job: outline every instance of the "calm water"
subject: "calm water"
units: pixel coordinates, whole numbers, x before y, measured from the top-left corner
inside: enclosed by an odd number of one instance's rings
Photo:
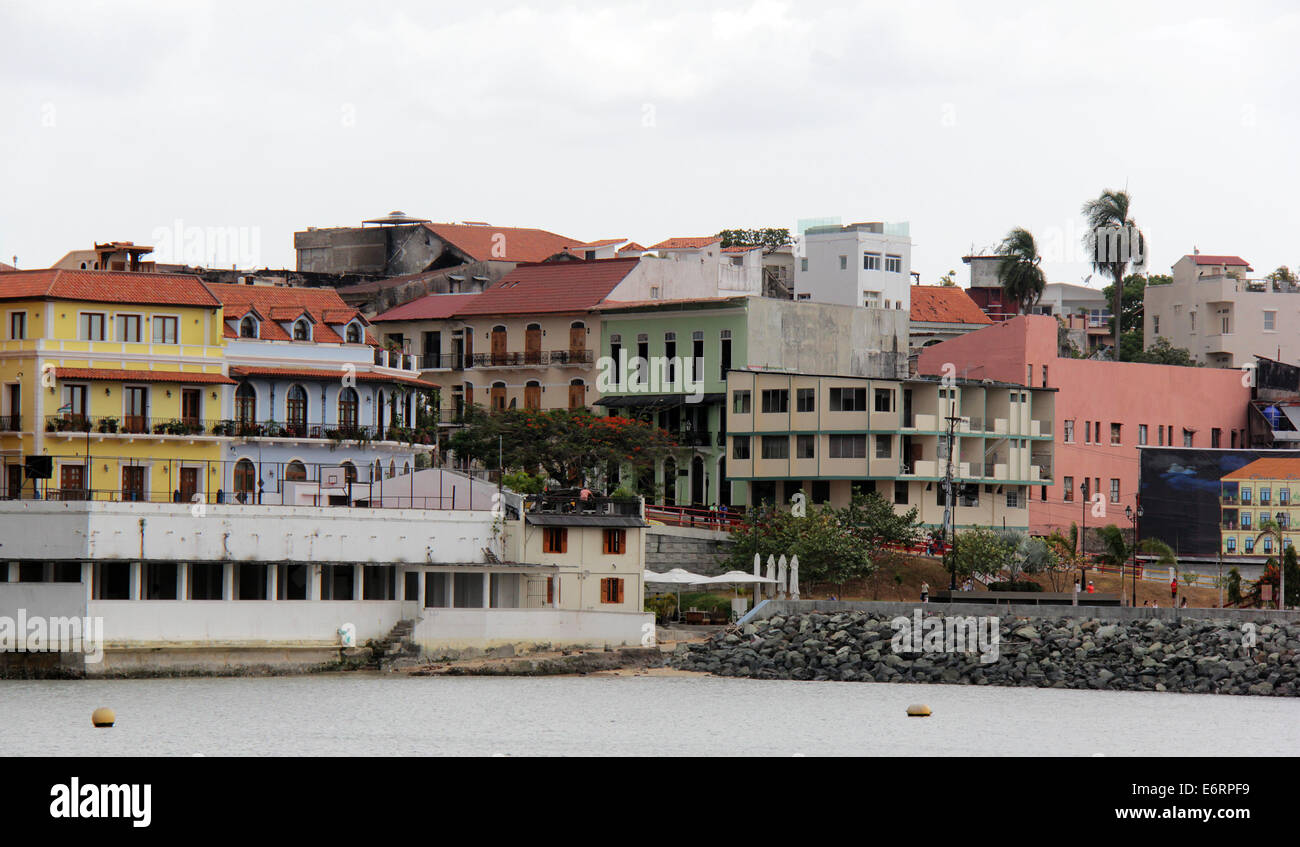
[[[1300,754],[1300,703],[1297,699],[956,686],[740,680],[691,677],[480,678],[416,678],[329,674],[312,677],[54,682],[0,681],[0,755],[510,755],[967,755],[1034,754],[1078,756]],[[100,704],[115,708],[118,726],[109,730],[92,729],[89,714]],[[904,708],[915,701],[932,705],[933,718],[906,718]]]

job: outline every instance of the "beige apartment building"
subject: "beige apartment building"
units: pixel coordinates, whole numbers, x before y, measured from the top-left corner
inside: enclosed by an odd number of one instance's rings
[[[948,469],[948,418],[955,418],[951,470],[959,487],[954,522],[957,528],[981,525],[1028,530],[1030,496],[1040,496],[1053,477],[1054,390],[995,382],[936,378],[878,379],[734,369],[727,377],[728,478],[748,485],[749,502],[789,502],[794,493],[802,490],[810,503],[844,506],[854,490],[875,491],[903,510],[917,506],[922,523],[936,528],[943,525],[945,498],[942,482]]]
[[[1253,362],[1256,355],[1292,362],[1300,359],[1300,286],[1251,276],[1255,271],[1239,256],[1195,254],[1186,255],[1173,265],[1172,284],[1146,286],[1144,304],[1144,340],[1148,349],[1162,336],[1174,347],[1188,349],[1196,363],[1212,367],[1237,368]]]

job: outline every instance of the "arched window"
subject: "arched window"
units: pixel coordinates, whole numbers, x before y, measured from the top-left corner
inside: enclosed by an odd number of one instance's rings
[[[411,466],[409,462],[404,462],[404,474],[409,475],[411,472]]]
[[[396,466],[394,460],[390,460],[387,476],[389,478],[393,478],[396,473]]]
[[[348,324],[346,331],[346,343],[353,344],[362,343],[362,331],[360,325],[356,321]]]
[[[358,424],[358,411],[359,405],[357,391],[350,387],[345,387],[340,391],[338,405],[338,418],[340,429],[355,429]]]
[[[284,479],[287,481],[307,481],[307,474],[305,466],[301,461],[293,460],[286,467],[284,473]]]
[[[357,480],[357,471],[355,466],[350,461],[346,461],[341,464],[345,475],[345,483],[355,483]]]
[[[586,406],[585,395],[586,387],[583,379],[572,379],[569,388],[568,408],[573,409],[579,409]]]
[[[256,322],[251,315],[247,315],[240,321],[240,327],[239,334],[241,338],[257,338],[257,327]]]
[[[307,320],[301,318],[293,324],[293,339],[303,341],[310,340],[310,327]]]
[[[490,346],[491,364],[496,365],[503,365],[508,363],[507,338],[507,328],[503,325],[493,326],[490,336]]]
[[[530,380],[525,384],[524,397],[524,408],[530,410],[541,410],[541,386],[539,381],[535,380]]]
[[[236,464],[234,470],[234,488],[236,501],[242,503],[251,502],[256,483],[256,471],[252,462],[247,459],[240,459]]]
[[[257,415],[256,408],[256,392],[252,385],[246,382],[239,385],[236,391],[236,416],[238,423],[248,425],[255,423]]]
[[[286,403],[286,424],[290,435],[301,437],[306,435],[307,411],[307,394],[303,386],[294,384],[288,391]]]
[[[496,382],[492,384],[490,392],[490,403],[492,411],[504,411],[506,407],[507,388],[505,382]]]

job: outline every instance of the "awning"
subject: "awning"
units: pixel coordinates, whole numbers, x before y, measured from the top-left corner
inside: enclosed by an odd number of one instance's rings
[[[696,395],[686,394],[635,394],[607,396],[597,400],[595,404],[610,408],[627,408],[658,409],[684,405],[700,405],[719,404],[725,401],[726,393],[703,393],[699,402],[690,402]]]
[[[1287,405],[1280,407],[1294,428],[1300,432],[1300,406]]]

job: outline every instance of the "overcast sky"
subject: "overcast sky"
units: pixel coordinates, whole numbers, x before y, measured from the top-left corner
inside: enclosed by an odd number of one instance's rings
[[[993,245],[1014,225],[1036,234],[1050,281],[1078,282],[1090,272],[1080,247],[1082,202],[1107,187],[1128,188],[1157,273],[1191,250],[1240,254],[1260,272],[1300,263],[1296,231],[1300,7],[1289,4],[689,2],[607,3],[427,3],[131,2],[82,4],[3,0],[0,23],[0,260],[38,268],[99,238],[162,243],[179,228],[240,228],[242,246],[206,245],[228,264],[293,267],[292,232],[310,226],[351,225],[394,209],[432,219],[540,227],[583,240],[623,236],[645,243],[736,227],[789,226],[810,217],[911,222],[914,267],[928,284],[951,268],[965,285],[964,254]]]

